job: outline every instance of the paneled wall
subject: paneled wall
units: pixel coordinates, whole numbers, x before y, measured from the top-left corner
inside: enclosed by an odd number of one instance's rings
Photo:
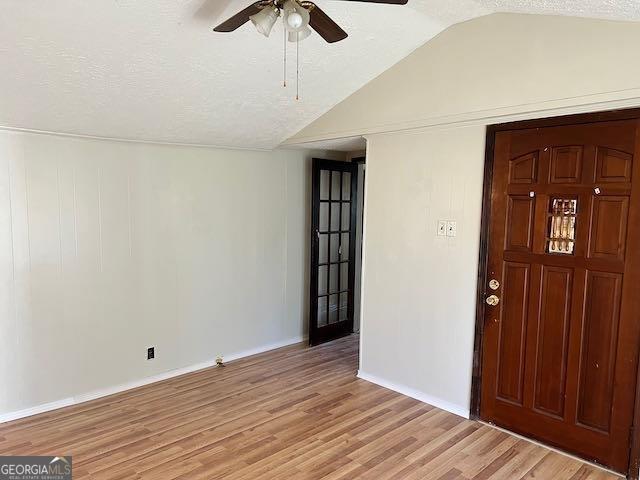
[[[360,373],[362,377],[466,417],[469,409],[474,333],[483,176],[484,128],[475,126],[372,136],[368,138],[365,208],[365,234]],[[457,222],[456,237],[438,236],[439,220]]]
[[[0,131],[0,383],[0,415],[132,381],[215,358],[301,339],[306,327],[306,291],[309,169],[311,152],[277,150],[273,152],[237,151],[112,142]],[[157,358],[148,362],[145,351],[154,345]]]

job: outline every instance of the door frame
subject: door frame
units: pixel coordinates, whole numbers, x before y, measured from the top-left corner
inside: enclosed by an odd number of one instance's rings
[[[480,420],[481,383],[482,379],[482,350],[484,331],[486,284],[489,249],[489,235],[494,158],[495,137],[498,132],[510,130],[517,130],[567,125],[574,125],[606,121],[640,119],[640,108],[626,109],[560,116],[487,125],[486,137],[480,237],[479,260],[476,295],[476,313],[470,408],[470,419]],[[640,367],[636,374],[636,396],[634,405],[633,422],[630,434],[630,459],[627,471],[627,478],[634,480],[639,480],[640,458]]]

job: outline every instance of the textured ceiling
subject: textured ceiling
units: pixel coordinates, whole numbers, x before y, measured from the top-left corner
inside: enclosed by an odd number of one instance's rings
[[[640,0],[412,0],[404,7],[333,0],[316,0],[319,5],[351,35],[344,41],[329,45],[315,34],[300,44],[301,72],[301,100],[295,101],[294,63],[296,51],[288,44],[288,88],[282,88],[283,28],[278,24],[268,40],[257,33],[250,23],[231,34],[212,33],[211,27],[249,4],[249,0],[4,0],[0,8],[0,126],[124,139],[251,148],[273,148],[451,24],[498,11],[571,15],[626,20],[640,20]]]

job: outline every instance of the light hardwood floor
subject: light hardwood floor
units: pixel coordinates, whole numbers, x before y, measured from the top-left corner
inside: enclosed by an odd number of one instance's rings
[[[443,479],[509,479],[598,480],[619,478],[591,466],[484,425],[464,419],[357,378],[357,337],[353,336],[311,349],[298,345],[233,362],[222,368],[211,368],[80,405],[0,425],[0,455],[73,454],[74,478],[115,479],[218,479],[249,480],[272,479]]]

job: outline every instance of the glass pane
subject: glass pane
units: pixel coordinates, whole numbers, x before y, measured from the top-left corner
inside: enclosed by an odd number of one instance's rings
[[[349,264],[350,263],[346,262],[340,264],[340,290],[343,291],[348,289],[348,280],[349,268]]]
[[[329,293],[334,293],[338,292],[338,280],[339,264],[335,264],[330,266],[330,274]]]
[[[340,244],[339,239],[340,235],[338,234],[331,234],[331,238],[330,240],[331,244],[330,253],[330,261],[333,262],[338,262],[339,260],[339,250]]]
[[[336,323],[338,320],[338,303],[339,295],[330,295],[329,298],[328,321],[329,324]]]
[[[322,266],[318,267],[318,295],[322,295],[327,293],[327,266]]]
[[[350,228],[350,215],[351,203],[343,203],[342,206],[341,228],[341,230],[349,230]]]
[[[552,198],[551,201],[549,217],[549,231],[547,239],[548,245],[548,253],[555,253],[572,255],[574,253],[576,220],[577,210],[577,199],[568,199]]]
[[[349,172],[343,172],[342,183],[343,184],[342,191],[342,199],[345,200],[350,200],[351,175],[351,173]]]
[[[319,231],[328,231],[328,226],[329,218],[328,220],[329,210],[329,203],[325,202],[320,203],[319,216]]]
[[[318,300],[317,322],[317,326],[323,326],[327,324],[327,297],[319,297]]]
[[[338,231],[340,228],[340,203],[335,202],[331,202],[331,231]]]
[[[343,233],[342,235],[341,233],[342,242],[341,240],[340,256],[340,260],[348,260],[349,258],[349,234],[347,233]]]
[[[341,172],[332,171],[331,174],[331,199],[336,200],[340,200],[341,196],[340,194],[341,180]]]
[[[329,179],[330,172],[326,170],[320,170],[320,200],[329,200],[329,195],[330,177]]]
[[[328,263],[328,234],[319,234],[319,263]]]
[[[341,172],[331,172],[331,200],[340,200],[340,187],[342,186],[341,182],[340,177]]]
[[[340,297],[339,322],[340,321],[345,321],[347,320],[348,312],[348,293],[342,293],[341,292]]]

